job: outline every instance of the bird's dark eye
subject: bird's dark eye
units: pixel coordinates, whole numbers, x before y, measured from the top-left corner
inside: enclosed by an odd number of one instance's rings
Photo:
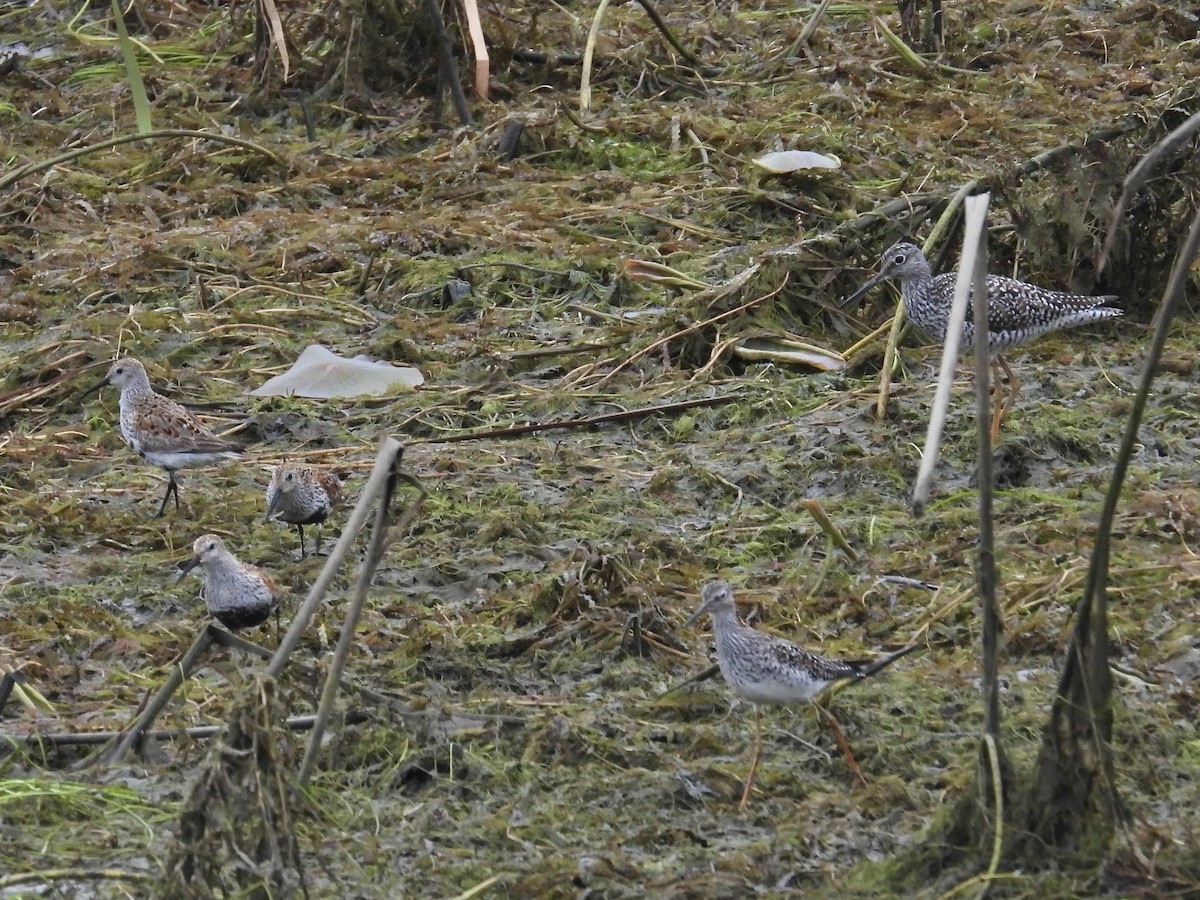
[[[207,545],[206,550],[211,551],[215,551],[216,547],[216,542],[211,542]]]
[[[115,374],[119,375],[124,373],[124,368],[122,367],[118,367],[114,370]]]
[[[906,255],[902,253],[895,255],[893,259],[893,264],[898,265],[902,265],[906,260]]]

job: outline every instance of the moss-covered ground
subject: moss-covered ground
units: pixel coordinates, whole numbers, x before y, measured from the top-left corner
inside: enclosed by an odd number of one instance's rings
[[[578,113],[578,66],[533,65],[512,50],[581,53],[596,3],[484,4],[484,25],[496,46],[493,100],[473,102],[475,126],[437,123],[426,83],[309,99],[318,140],[306,139],[299,88],[253,85],[248,9],[150,2],[131,21],[156,127],[224,130],[279,155],[183,137],[125,144],[34,173],[0,196],[0,658],[54,704],[38,714],[10,700],[0,725],[11,746],[0,764],[0,896],[142,896],[151,891],[206,741],[181,738],[124,767],[67,771],[93,748],[30,744],[27,735],[115,730],[130,721],[205,620],[197,579],[173,580],[197,535],[211,531],[302,598],[324,560],[294,560],[295,534],[262,518],[269,469],[286,456],[344,471],[351,505],[384,434],[406,441],[405,465],[430,491],[415,525],[387,550],[356,637],[349,676],[424,713],[420,725],[348,694],[344,703],[369,717],[333,733],[294,820],[311,896],[455,896],[488,882],[482,896],[620,897],[895,896],[887,868],[973,780],[980,725],[973,394],[965,369],[954,395],[934,500],[920,519],[907,507],[932,397],[937,348],[909,338],[885,419],[873,416],[880,353],[832,374],[734,355],[731,342],[764,331],[843,351],[885,318],[891,300],[882,288],[855,311],[836,308],[895,238],[924,235],[954,190],[973,178],[994,179],[993,267],[1052,287],[1096,290],[1090,264],[1127,167],[1173,123],[1195,110],[1200,45],[1194,10],[1172,3],[946,5],[946,50],[920,71],[895,54],[871,16],[900,27],[890,9],[834,3],[807,47],[796,42],[811,10],[778,0],[665,7],[671,28],[715,68],[700,76],[679,63],[636,3],[608,8],[599,38],[593,110]],[[1189,308],[1177,323],[1118,517],[1109,587],[1117,680],[1116,771],[1132,820],[1100,875],[1001,871],[992,889],[1011,896],[1182,896],[1200,891],[1200,751],[1196,598],[1200,594],[1196,323]],[[1123,324],[1052,336],[1011,357],[1024,386],[997,450],[996,532],[1004,618],[1003,739],[1018,776],[1027,778],[1051,701],[1158,296],[1130,287]],[[104,6],[68,21],[44,6],[0,12],[5,32],[32,54],[0,79],[0,143],[6,169],[135,130],[128,85]],[[919,640],[925,646],[873,680],[830,701],[867,781],[854,781],[827,726],[811,708],[765,711],[766,751],[749,809],[738,812],[754,717],[718,679],[683,685],[712,661],[706,627],[681,628],[707,578],[731,580],[756,626],[830,654],[859,658]],[[251,448],[244,462],[179,475],[184,508],[154,520],[165,478],[122,444],[114,389],[80,398],[119,353],[145,359],[154,384]],[[421,368],[421,390],[355,402],[248,398],[250,391],[313,343]],[[158,726],[219,724],[259,660],[214,650]],[[714,404],[589,428],[447,442],[464,434],[696,400]],[[713,285],[763,265],[732,297],[628,279],[624,263],[657,261]],[[795,148],[838,155],[842,170],[773,179],[749,163],[766,151]],[[344,572],[302,646],[304,662],[328,657],[355,572]],[[1034,173],[1012,174],[1026,159],[1131,120],[1143,123]],[[329,47],[312,37],[327,8],[289,10],[301,75]],[[1171,247],[1183,234],[1186,203],[1138,226]],[[803,505],[816,499],[859,555],[839,552]],[[515,159],[496,158],[502,124],[519,116],[526,128]],[[1185,199],[1200,187],[1193,147],[1172,170]],[[294,713],[312,711],[313,685],[284,676]]]

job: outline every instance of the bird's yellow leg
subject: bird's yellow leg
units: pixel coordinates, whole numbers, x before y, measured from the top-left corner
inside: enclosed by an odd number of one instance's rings
[[[1008,391],[1004,409],[1001,419],[1002,422],[1014,407],[1021,386],[1019,379],[1014,371],[1010,367],[1003,355],[997,355],[997,361],[1004,371],[1008,384]]]
[[[744,810],[747,805],[762,753],[762,737],[759,706],[755,703],[754,707],[755,717],[755,741],[751,765],[739,805],[739,810]]]
[[[834,733],[835,739],[842,754],[853,775],[864,788],[868,784],[858,765],[837,719],[817,701],[813,700],[813,704],[816,708],[825,718],[832,728]]]
[[[1020,388],[1020,382],[1002,354],[997,355],[991,365],[993,380],[993,387],[994,409],[991,431],[991,440],[995,444],[999,437],[1001,426],[1004,420],[1015,405],[1017,395]],[[1002,394],[1000,375],[1002,369],[1006,386]]]

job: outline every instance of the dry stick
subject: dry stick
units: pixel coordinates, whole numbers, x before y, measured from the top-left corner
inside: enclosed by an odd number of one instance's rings
[[[1096,265],[1096,274],[1102,273],[1115,246],[1119,224],[1133,198],[1158,167],[1177,152],[1200,128],[1200,113],[1196,113],[1167,135],[1145,154],[1124,180],[1122,193],[1112,215],[1107,235]]]
[[[958,215],[959,211],[969,196],[979,189],[981,183],[979,179],[975,179],[960,186],[951,197],[945,209],[931,230],[924,243],[925,248],[930,248],[942,242],[944,236],[951,228]]]
[[[996,594],[995,542],[993,527],[993,473],[992,469],[990,365],[989,314],[987,299],[987,234],[984,225],[990,194],[984,194],[966,201],[967,222],[964,249],[963,269],[972,264],[974,302],[975,362],[977,438],[977,476],[979,487],[979,540],[977,577],[982,609],[982,671],[985,709],[984,735],[994,753],[999,753],[1000,714],[998,672],[999,639],[1002,625]],[[1002,809],[997,798],[996,835],[1002,828]],[[996,384],[992,388],[998,392],[1000,385]]]
[[[412,521],[426,495],[424,488],[417,479],[399,472],[402,456],[402,449],[392,459],[390,474],[378,506],[370,544],[365,558],[359,569],[359,576],[353,598],[347,610],[319,703],[316,717],[300,769],[299,780],[302,785],[308,782],[316,762],[326,728],[332,714],[337,691],[356,632],[356,627],[367,597],[368,590],[387,544],[390,508],[397,480],[402,479],[415,486],[420,493],[397,522],[395,530],[401,534]]]
[[[977,445],[977,478],[979,485],[979,523],[977,580],[982,610],[982,685],[985,713],[981,754],[981,786],[985,770],[990,779],[993,820],[993,849],[988,876],[995,875],[1002,854],[1004,830],[1004,771],[1000,741],[1000,689],[998,677],[998,656],[1002,622],[996,594],[995,540],[993,526],[993,486],[991,420],[989,313],[987,298],[987,235],[985,221],[990,195],[986,194],[966,200],[966,225],[964,237],[964,256],[960,270],[971,268],[974,315]],[[999,391],[998,382],[992,389]]]
[[[453,102],[462,124],[471,124],[472,119],[464,91],[459,79],[452,46],[438,0],[425,0],[426,11],[433,24],[438,55],[441,78],[451,94]]]
[[[1192,220],[1189,233],[1177,257],[1158,313],[1152,342],[1146,355],[1143,370],[1124,436],[1115,461],[1113,474],[1097,528],[1086,584],[1078,609],[1076,626],[1066,658],[1054,705],[1071,702],[1064,690],[1080,674],[1088,685],[1097,684],[1096,674],[1089,666],[1108,666],[1107,656],[1097,650],[1107,643],[1107,610],[1106,591],[1112,528],[1128,466],[1138,442],[1138,433],[1165,343],[1193,261],[1200,252],[1200,210]],[[1090,658],[1085,658],[1084,651],[1088,646]],[[1115,790],[1110,780],[1109,789]]]
[[[637,0],[654,24],[675,50],[695,68],[702,68],[703,63],[697,56],[685,48],[673,35],[657,10],[649,0]]]
[[[482,100],[487,100],[489,92],[490,66],[490,57],[479,14],[477,0],[462,0],[467,20],[469,33],[475,54],[475,77],[474,84],[476,93]]]
[[[831,0],[821,0],[817,8],[813,13],[803,29],[797,40],[797,44],[807,45],[812,36],[831,4]]]
[[[610,0],[600,0],[593,18],[586,43],[582,64],[579,101],[581,111],[588,111],[591,107],[591,77],[592,63],[601,20]]]
[[[968,198],[966,232],[963,257],[958,270],[954,295],[945,336],[939,379],[932,408],[925,446],[911,504],[914,515],[920,516],[926,507],[952,387],[967,304],[972,288],[973,269],[971,268],[981,232],[985,231],[987,206],[990,195],[984,194],[977,198]],[[975,309],[983,308],[986,314],[986,301],[975,302]],[[986,340],[987,332],[986,326],[982,334]],[[988,358],[985,353],[984,360],[985,366]]]
[[[233,145],[253,150],[268,157],[281,166],[287,165],[284,159],[268,149],[247,140],[213,132],[175,129],[168,129],[120,136],[105,140],[69,151],[52,158],[28,163],[0,178],[0,191],[20,180],[39,171],[47,170],[55,166],[97,151],[136,141],[175,137],[195,138]]]
[[[55,746],[83,746],[106,743],[122,736],[125,732],[101,731],[97,732],[35,733],[18,737],[6,736],[6,740],[31,744]],[[176,729],[147,730],[141,734],[142,740],[165,741],[175,740],[182,735],[192,738],[210,738],[223,731],[225,725],[205,725]],[[288,717],[283,723],[286,728],[296,731],[309,730],[317,717],[310,715]],[[369,718],[368,714],[358,710],[347,717],[351,722],[361,722]]]
[[[924,72],[928,70],[929,64],[896,34],[892,31],[880,17],[874,17],[874,23],[882,32],[886,40],[905,62],[918,72]]]
[[[883,421],[886,413],[886,407],[892,381],[892,371],[895,366],[895,362],[902,330],[907,321],[903,304],[902,297],[897,300],[896,308],[890,323],[880,376],[880,383],[876,403],[876,417],[879,421]]]
[[[848,369],[856,363],[856,357],[863,354],[876,342],[891,330],[895,319],[889,319],[873,331],[861,339],[841,354]]]
[[[868,785],[857,763],[847,740],[836,718],[822,705],[814,699],[812,704],[823,716],[831,727],[838,747],[852,774],[864,788]]]
[[[841,531],[837,526],[828,516],[820,502],[814,499],[805,499],[802,504],[826,534],[830,541],[840,549],[853,561],[857,561],[859,557],[856,551],[849,545]]]
[[[13,673],[9,672],[5,672],[0,680],[0,713],[2,713],[7,700],[16,684],[16,679]]]
[[[146,706],[134,723],[119,733],[119,737],[103,749],[75,766],[75,770],[86,768],[96,764],[107,764],[119,762],[141,741],[143,734],[165,707],[173,694],[187,677],[201,656],[214,641],[215,626],[208,622],[188,649],[173,668],[170,676]]]
[[[375,497],[383,492],[391,475],[394,462],[403,450],[403,445],[394,438],[385,435],[381,441],[374,468],[340,537],[325,565],[302,605],[295,615],[289,628],[264,672],[265,677],[276,678],[286,666],[290,655],[296,647],[309,622],[312,618],[366,520]]]
[[[996,827],[994,833],[992,853],[988,869],[983,878],[988,879],[993,878],[998,871],[1003,849],[1004,797],[1003,768],[1001,764],[998,734],[985,730],[984,741],[988,764],[988,770],[991,780],[993,796],[996,805],[995,812]]]
[[[649,416],[686,410],[691,408],[720,405],[740,399],[740,395],[734,394],[717,397],[696,399],[577,419],[556,421],[457,434],[439,438],[414,439],[410,444],[440,444],[518,436],[551,430],[580,428],[603,424],[628,421]]]

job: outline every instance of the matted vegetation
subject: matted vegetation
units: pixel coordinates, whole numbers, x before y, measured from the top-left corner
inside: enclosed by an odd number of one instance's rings
[[[807,15],[790,2],[678,5],[668,24],[715,69],[700,75],[678,63],[636,3],[610,7],[603,22],[592,113],[576,114],[577,67],[529,62],[514,50],[579,53],[596,4],[485,4],[498,90],[470,128],[438,124],[430,108],[432,61],[402,58],[411,86],[358,83],[324,96],[343,23],[322,7],[290,11],[294,79],[254,84],[251,24],[240,9],[150,3],[127,15],[158,128],[225,130],[274,153],[181,137],[118,145],[20,180],[3,195],[0,580],[0,664],[18,667],[55,708],[37,715],[10,702],[0,725],[13,743],[0,771],[0,894],[144,895],[167,860],[206,742],[153,742],[145,762],[69,773],[90,748],[21,743],[26,734],[121,729],[203,624],[196,584],[172,580],[196,536],[213,531],[301,598],[322,560],[293,561],[294,534],[262,519],[268,469],[286,456],[363,476],[384,433],[406,440],[405,465],[430,491],[416,524],[387,550],[360,627],[349,675],[419,715],[346,699],[369,719],[338,729],[291,814],[311,896],[453,896],[486,883],[490,896],[912,895],[897,863],[973,777],[981,715],[975,576],[974,428],[966,379],[953,400],[937,496],[919,520],[906,507],[932,393],[934,353],[910,339],[886,421],[873,418],[878,354],[830,374],[733,356],[730,340],[765,331],[845,350],[884,316],[835,308],[895,237],[924,234],[961,184],[984,177],[997,193],[992,267],[1056,288],[1117,289],[1129,314],[1122,326],[1049,337],[1012,359],[1025,387],[997,451],[997,535],[1005,627],[1004,739],[1014,768],[1027,771],[1036,753],[1154,304],[1200,183],[1200,153],[1187,152],[1134,212],[1130,261],[1097,288],[1090,263],[1128,165],[1197,105],[1197,25],[1191,11],[1141,0],[1112,8],[971,3],[947,9],[945,65],[916,70],[893,53],[862,5],[833,5],[808,48],[796,44]],[[1200,885],[1200,791],[1195,598],[1200,589],[1196,353],[1200,331],[1188,310],[1178,323],[1119,519],[1110,582],[1118,694],[1114,747],[1120,791],[1133,817],[1102,874],[1003,872],[993,891],[1033,896],[1188,894]],[[767,748],[749,810],[736,812],[754,726],[719,680],[677,687],[709,664],[707,635],[680,630],[705,579],[728,578],[760,626],[831,654],[857,657],[922,638],[928,646],[832,704],[868,781],[854,785],[827,728],[809,709],[766,713]],[[42,8],[0,16],[37,53],[0,79],[0,143],[10,168],[135,129],[106,7],[64,23]],[[185,510],[154,521],[162,475],[125,450],[116,426],[116,391],[79,399],[118,352],[144,358],[154,384],[252,446],[246,463],[180,475]],[[428,381],[415,393],[347,403],[246,397],[312,343],[420,367]],[[225,723],[260,661],[225,651],[186,682],[160,727]],[[699,399],[713,404],[599,427],[448,443],[463,434]],[[817,176],[767,177],[748,162],[766,151],[796,147],[839,155],[844,168]],[[762,265],[733,296],[629,280],[627,259],[655,261],[714,285]],[[328,655],[354,574],[347,571],[303,646],[308,662]],[[835,549],[803,506],[818,499],[861,555],[853,561]],[[314,684],[293,673],[273,699],[293,714],[312,711]],[[517,158],[500,162],[493,151],[512,117],[526,124]],[[279,734],[273,758],[290,766],[301,737]],[[919,889],[932,896],[971,876],[958,870]],[[306,140],[301,100],[311,108],[318,140]],[[936,592],[883,579],[895,575],[936,585]],[[1027,162],[1065,143],[1070,149],[1032,168]]]

